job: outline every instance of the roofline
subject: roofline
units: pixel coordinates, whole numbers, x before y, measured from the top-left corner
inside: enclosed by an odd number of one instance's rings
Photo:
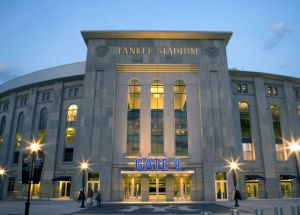
[[[80,31],[85,41],[86,45],[88,44],[88,40],[93,39],[177,39],[198,40],[224,40],[227,45],[232,35],[232,32],[212,31]]]
[[[267,78],[271,79],[282,80],[286,80],[291,81],[296,83],[300,83],[300,78],[295,77],[291,76],[288,76],[271,73],[261,72],[251,71],[247,71],[232,69],[228,69],[230,75],[237,76],[255,76]]]

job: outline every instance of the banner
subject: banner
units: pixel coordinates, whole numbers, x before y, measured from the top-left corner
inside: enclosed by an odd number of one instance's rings
[[[34,167],[32,181],[33,184],[37,184],[40,182],[42,170],[44,162],[45,155],[44,153],[40,153],[37,155],[35,155],[34,160]],[[32,161],[32,156],[28,154],[23,154],[22,159],[22,184],[28,184],[30,179],[30,172]]]

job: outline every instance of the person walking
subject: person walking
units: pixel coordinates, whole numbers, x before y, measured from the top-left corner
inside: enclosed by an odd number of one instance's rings
[[[93,191],[90,187],[87,192],[87,205],[88,207],[92,207],[93,205]]]
[[[100,190],[98,193],[97,191],[96,198],[95,199],[97,203],[97,207],[101,207],[101,195]]]

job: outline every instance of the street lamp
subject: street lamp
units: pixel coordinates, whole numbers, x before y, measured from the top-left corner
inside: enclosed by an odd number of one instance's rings
[[[36,156],[39,150],[41,150],[41,145],[37,142],[34,141],[29,143],[29,147],[28,148],[31,155],[31,163],[30,168],[29,181],[28,188],[27,199],[25,205],[25,215],[28,215],[29,213],[30,204],[30,200],[31,184],[33,179],[34,167],[35,156]]]
[[[298,160],[298,156],[297,154],[300,150],[300,145],[298,141],[296,142],[294,142],[290,143],[288,148],[290,149],[291,153],[295,154],[294,155],[295,160],[296,164],[297,175],[298,183],[298,187],[300,190],[300,180],[299,173]]]
[[[237,194],[239,193],[237,189],[237,170],[239,170],[239,165],[240,165],[242,164],[238,163],[238,158],[237,160],[233,160],[231,157],[231,161],[227,161],[229,164],[228,168],[229,166],[230,168],[230,172],[232,172],[234,188],[234,195],[235,205],[233,206],[238,207],[239,207],[238,200],[238,196]]]
[[[5,181],[3,180],[5,173],[6,175],[7,170],[4,168],[0,167],[0,185],[1,187],[0,188],[2,188],[3,188],[2,181]],[[2,198],[3,190],[1,189],[0,190],[1,194],[0,192],[0,200],[2,200]]]
[[[85,197],[84,193],[85,187],[85,179],[86,171],[88,168],[90,164],[89,165],[88,161],[82,161],[80,164],[80,168],[82,172],[82,193],[83,195],[81,197],[81,208],[85,208],[84,201]]]

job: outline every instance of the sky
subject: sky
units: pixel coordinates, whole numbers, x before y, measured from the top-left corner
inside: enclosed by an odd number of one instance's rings
[[[84,30],[163,30],[186,31],[231,31],[233,35],[227,47],[228,64],[230,68],[234,68],[242,70],[271,73],[296,77],[300,78],[300,0],[254,0],[250,1],[236,0],[212,0],[208,1],[200,0],[77,0],[20,0],[16,1],[0,0],[0,84],[15,77],[42,69],[86,60],[86,46],[80,32]]]

